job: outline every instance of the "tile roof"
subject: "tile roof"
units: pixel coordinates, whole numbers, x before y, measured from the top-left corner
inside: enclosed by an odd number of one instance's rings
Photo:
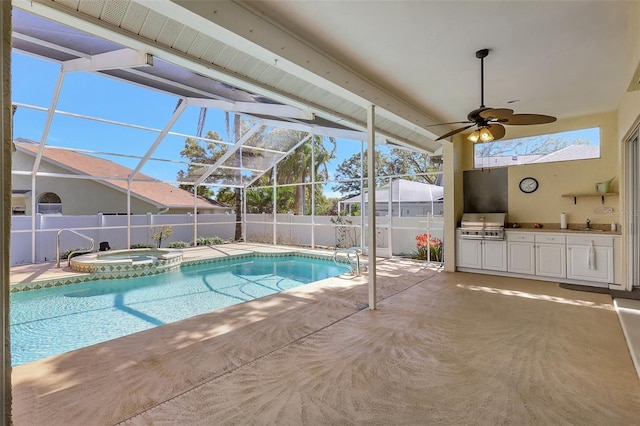
[[[44,159],[77,174],[99,177],[127,178],[133,170],[109,160],[99,158],[64,149],[52,147],[45,147],[43,154]],[[160,181],[142,173],[138,173],[135,180],[131,183],[131,194],[135,197],[156,205],[160,207],[178,208],[193,207],[194,203],[193,193]],[[14,140],[15,147],[21,151],[34,155],[38,152],[39,143],[22,139]],[[112,187],[127,193],[127,180],[97,179],[95,181]],[[230,207],[214,200],[209,201],[203,197],[198,197],[197,204],[198,208],[210,208]]]

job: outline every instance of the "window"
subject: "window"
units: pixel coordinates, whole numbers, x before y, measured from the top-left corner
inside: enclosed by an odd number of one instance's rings
[[[43,194],[38,198],[37,205],[37,213],[44,214],[62,214],[62,206],[60,197],[54,193],[48,192]]]
[[[522,138],[484,143],[479,143],[474,146],[474,168],[493,167],[501,167],[513,165],[552,162],[600,158],[600,128],[595,128],[586,129]]]

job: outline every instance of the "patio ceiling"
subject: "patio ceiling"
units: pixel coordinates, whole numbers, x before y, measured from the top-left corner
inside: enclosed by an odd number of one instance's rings
[[[227,154],[213,165],[191,165],[189,172],[179,183],[237,187],[247,186],[269,170],[311,134],[358,140],[365,140],[364,123],[357,124],[337,118],[334,114],[324,114],[304,103],[292,102],[272,89],[252,92],[256,85],[231,85],[239,81],[227,78],[229,74],[218,74],[216,79],[206,73],[204,68],[188,67],[191,63],[146,45],[127,44],[130,39],[126,37],[116,37],[109,31],[98,30],[66,15],[53,13],[53,19],[32,13],[45,11],[29,3],[29,12],[14,8],[12,35],[13,48],[21,52],[61,64],[62,73],[78,71],[93,72],[177,96],[182,100],[170,120],[129,177],[132,182],[147,162],[154,159],[153,153],[188,106],[218,109],[250,116],[256,125],[251,134],[247,133],[238,141],[227,142]],[[133,13],[137,6],[131,3],[122,18],[121,24],[144,26],[150,15],[162,21],[165,29],[171,22],[170,18],[159,18],[148,10],[143,13]],[[386,132],[386,136],[378,135],[376,143],[392,143],[412,147],[417,145],[403,137],[416,135],[409,131],[401,135]],[[207,48],[202,57],[217,41],[205,35],[193,33],[186,53],[205,36]],[[101,14],[103,18],[114,12],[117,2],[105,2]],[[183,25],[170,37],[176,37],[170,44],[174,47],[189,28]],[[279,128],[299,131],[299,139],[283,138]],[[38,173],[40,154],[32,173]],[[86,3],[77,3],[78,8],[82,9]],[[20,7],[21,1],[15,1],[16,6]],[[19,107],[32,107],[18,104]],[[45,135],[42,146],[46,143]]]
[[[258,20],[280,29],[271,31],[276,35],[285,33],[349,69],[443,122],[459,121],[466,118],[467,113],[480,105],[480,64],[474,52],[487,47],[491,52],[485,60],[485,105],[497,108],[511,108],[519,112],[549,114],[564,119],[617,110],[635,70],[627,66],[633,49],[628,40],[631,1],[544,1],[540,0],[454,1],[314,1],[242,0],[235,2],[223,2],[213,10],[200,2],[173,0],[182,7],[275,52],[283,45],[282,55],[290,61],[300,64],[311,58],[305,57],[282,37],[276,38],[246,28]],[[305,67],[317,73],[322,71],[313,61]],[[448,127],[431,128],[441,134],[447,133]]]
[[[153,153],[176,121],[188,106],[219,109],[251,116],[256,124],[237,141],[233,142],[214,141],[227,147],[227,153],[214,164],[191,164],[189,172],[180,183],[187,184],[206,184],[218,186],[239,187],[247,186],[273,167],[279,161],[301,143],[309,139],[310,133],[339,137],[363,139],[365,134],[314,115],[310,110],[285,105],[199,74],[188,69],[94,36],[50,20],[19,10],[14,10],[12,43],[15,50],[61,64],[62,72],[86,71],[94,72],[174,95],[182,99],[172,117],[127,180],[134,181],[147,161],[152,160]],[[33,171],[14,170],[14,174],[34,173],[45,176],[36,166]],[[280,128],[299,131],[294,133],[278,132]],[[32,105],[16,104],[20,108],[32,108]],[[59,111],[54,114],[69,114]],[[95,178],[87,174],[86,179]],[[204,141],[215,142],[203,137]]]

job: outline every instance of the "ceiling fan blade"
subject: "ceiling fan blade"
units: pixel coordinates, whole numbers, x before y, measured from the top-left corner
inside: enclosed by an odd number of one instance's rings
[[[493,123],[488,125],[488,129],[492,134],[495,140],[501,139],[505,136],[506,132],[505,128],[501,124],[495,123]]]
[[[471,121],[465,120],[467,121],[462,121],[450,122],[433,124],[425,126],[423,127],[433,127],[445,125],[462,124],[472,123]]]
[[[510,125],[528,125],[545,124],[554,122],[558,119],[552,116],[537,114],[513,114],[513,115],[505,121],[501,121],[505,124]]]
[[[463,131],[475,125],[475,123],[473,123],[471,124],[454,130],[443,135],[436,139],[435,138],[436,141],[441,140],[458,133]]]
[[[483,118],[488,120],[495,119],[501,121],[510,119],[514,115],[514,111],[510,109],[502,108],[496,109],[490,108],[480,112],[479,115]]]

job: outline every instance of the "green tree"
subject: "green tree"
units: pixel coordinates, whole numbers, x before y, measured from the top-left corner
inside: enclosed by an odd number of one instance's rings
[[[192,138],[186,138],[185,147],[181,152],[181,156],[187,159],[189,164],[186,171],[182,170],[178,172],[178,180],[184,183],[179,186],[193,192],[193,186],[185,182],[195,182],[209,167],[215,163],[226,153],[229,148],[228,144],[222,144],[214,141],[221,141],[221,137],[217,132],[209,131],[206,136],[208,140],[202,143]],[[242,236],[242,194],[240,188],[218,190],[218,201],[235,206],[236,218],[235,239],[239,240]],[[231,173],[220,169],[214,171],[198,188],[198,194],[207,197],[212,197],[215,193],[205,184],[224,180],[240,184],[242,175],[240,169]],[[235,142],[255,124],[249,120],[243,120],[240,115],[235,114],[233,122],[233,133]],[[236,164],[240,164],[241,156],[254,156],[261,155],[250,151],[243,151],[239,149],[234,152]],[[264,132],[256,132],[246,143],[258,144]],[[227,134],[231,133],[229,128],[230,122],[228,113],[226,116]]]
[[[326,140],[318,136],[298,147],[295,151],[277,163],[277,178],[279,186],[277,190],[276,204],[278,212],[294,212],[298,214],[310,214],[311,185],[292,185],[296,183],[309,182],[313,171],[317,180],[326,180],[328,176],[327,163],[335,157],[336,141],[331,138]],[[256,213],[262,212],[273,213],[273,168],[270,173],[265,174],[254,183],[247,193],[247,206],[249,212]],[[271,132],[270,137],[277,140],[281,146],[291,146],[297,144],[307,133],[282,129],[276,129]],[[321,185],[315,185],[316,206],[323,195]],[[312,143],[315,157],[315,163],[312,159]]]
[[[189,163],[186,171],[181,169],[176,176],[179,182],[195,182],[201,173],[209,166],[215,163],[226,151],[226,146],[212,141],[207,141],[201,145],[198,140],[191,138],[187,138],[185,142],[185,147],[180,153],[181,157],[187,159]],[[213,191],[207,186],[201,185],[198,188],[198,195],[210,198],[214,195]],[[217,132],[209,131],[206,135],[207,139],[220,141],[221,137]],[[193,193],[194,185],[184,183],[178,186]]]
[[[331,159],[335,158],[336,144],[335,139],[331,138],[327,139],[329,147],[325,143],[325,139],[321,136],[314,136],[312,139],[299,146],[295,151],[278,163],[277,168],[277,175],[278,183],[283,184],[290,184],[308,182],[312,175],[312,170],[316,181],[320,181],[327,180],[329,176],[327,165]],[[311,212],[305,210],[305,201],[311,201],[311,196],[310,185],[297,185],[293,187],[294,195],[293,212],[300,215]],[[298,141],[305,137],[305,133],[296,131],[285,130],[289,138]],[[315,194],[316,198],[322,194],[322,189],[318,187]]]
[[[321,216],[336,216],[338,213],[338,206],[339,198],[331,197],[327,197],[321,193],[315,196],[316,205],[315,210],[315,214]]]
[[[219,189],[216,195],[216,200],[227,205],[231,206],[235,205],[235,190],[230,188],[223,188]]]
[[[559,137],[553,134],[537,136],[485,143],[476,145],[475,153],[475,157],[487,157],[509,155],[544,155],[549,154],[572,145],[590,145],[591,141],[584,139],[575,139]]]
[[[405,179],[414,180],[426,183],[435,183],[436,178],[435,174],[427,175],[418,175],[425,173],[434,173],[439,171],[438,165],[433,163],[429,155],[403,149],[394,148],[385,153],[376,150],[375,156],[376,178],[376,186],[386,183],[385,176],[394,175],[415,175],[405,177]],[[346,197],[354,196],[360,193],[360,179],[361,153],[356,153],[342,162],[336,169],[335,180],[342,181],[332,186],[332,190],[342,193]],[[364,152],[364,176],[368,176],[367,152]]]

